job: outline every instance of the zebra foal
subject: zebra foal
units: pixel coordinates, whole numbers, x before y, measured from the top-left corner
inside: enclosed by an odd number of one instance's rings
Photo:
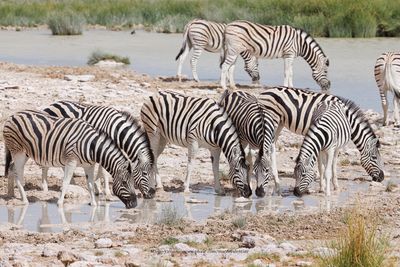
[[[329,64],[329,60],[318,43],[307,33],[303,30],[286,25],[278,26],[273,26],[263,25],[242,20],[229,23],[226,27],[224,37],[224,56],[221,62],[221,85],[223,89],[227,89],[226,80],[229,74],[229,81],[231,88],[235,87],[233,76],[233,68],[237,59],[238,55],[246,53],[257,58],[284,58],[284,86],[293,87],[293,59],[299,56],[303,57],[311,67],[313,79],[319,84],[323,92],[328,92],[330,88],[330,82],[327,77],[327,72]]]
[[[377,60],[375,65],[374,72],[376,82],[379,89],[381,101],[383,112],[383,125],[388,125],[389,123],[388,113],[387,92],[393,93],[393,110],[394,122],[395,126],[400,126],[400,64],[400,52],[386,52],[381,55]]]
[[[320,177],[320,192],[325,192],[326,196],[330,196],[330,185],[332,180],[334,189],[339,191],[339,187],[336,172],[337,159],[340,149],[344,147],[351,139],[351,127],[343,110],[343,104],[339,102],[332,102],[320,102],[317,106],[312,117],[312,123],[305,137],[296,161],[296,165],[294,171],[294,176],[296,183],[294,190],[294,195],[300,197],[306,190],[311,183],[317,177],[314,168],[315,163],[318,159],[318,166]]]
[[[277,163],[271,162],[271,156],[275,148],[274,144],[275,138],[275,130],[278,126],[279,122],[279,118],[275,117],[264,109],[255,96],[243,91],[237,91],[229,93],[226,90],[219,104],[223,106],[235,125],[242,145],[245,149],[249,145],[247,160],[252,168],[251,148],[259,150],[258,155],[255,161],[253,169],[256,177],[257,182],[256,195],[262,198],[265,194],[265,188],[268,182],[273,177],[275,181],[275,193],[280,194],[280,182],[277,174],[274,175],[272,165]]]
[[[182,47],[174,60],[179,60],[177,74],[179,81],[181,81],[182,75],[182,67],[185,60],[191,49],[193,48],[194,52],[191,58],[191,68],[193,77],[195,81],[199,82],[197,71],[197,62],[201,54],[204,50],[208,52],[215,53],[221,52],[220,61],[222,61],[223,55],[224,33],[226,25],[225,23],[221,23],[200,19],[194,19],[186,24],[184,30]],[[253,83],[258,83],[259,79],[258,63],[257,58],[249,53],[245,52],[240,55],[244,58],[246,72],[251,76]]]
[[[153,164],[154,158],[146,132],[144,130],[133,116],[127,112],[122,112],[114,108],[105,106],[92,105],[70,101],[59,101],[52,104],[42,111],[52,116],[60,117],[81,119],[97,129],[104,132],[110,136],[120,149],[124,151],[132,162],[136,164],[136,171],[141,174],[140,178],[150,182],[150,188],[144,187],[139,187],[145,199],[146,198],[153,198],[155,193],[154,184]],[[106,198],[110,200],[111,196],[108,184],[108,177],[103,174],[103,170],[100,166],[98,176],[105,177],[105,188]],[[44,172],[42,175],[43,184],[47,187],[47,168],[44,168]]]
[[[134,189],[135,183],[140,182],[137,186],[141,187],[146,192],[149,187],[149,180],[141,179],[140,174],[125,155],[118,147],[113,140],[104,133],[99,132],[87,123],[78,119],[52,117],[45,113],[32,110],[25,110],[10,116],[5,122],[3,131],[6,153],[5,176],[9,175],[10,170],[16,174],[16,181],[23,202],[27,204],[28,200],[21,182],[26,161],[31,158],[39,165],[47,167],[64,167],[64,176],[61,193],[57,204],[62,207],[66,189],[69,184],[76,166],[83,166],[87,175],[87,181],[91,199],[91,205],[97,205],[95,200],[93,184],[94,168],[94,163],[98,163],[106,169],[113,177],[113,192],[125,204],[126,208],[132,208],[138,205]],[[9,194],[14,195],[14,180],[9,178]]]
[[[248,167],[245,161],[245,156],[235,127],[225,111],[214,100],[207,98],[190,97],[171,91],[160,91],[156,94],[148,99],[141,108],[141,116],[144,126],[149,137],[155,160],[154,165],[156,176],[157,187],[162,188],[161,180],[157,169],[157,158],[163,151],[167,143],[171,143],[179,146],[188,148],[188,162],[185,183],[185,192],[189,192],[190,179],[192,168],[192,161],[199,147],[204,147],[210,150],[213,167],[214,180],[215,184],[215,190],[218,194],[223,192],[219,180],[219,158],[221,149],[230,164],[229,177],[232,182],[244,197],[249,197],[252,192],[250,188],[248,177]]]

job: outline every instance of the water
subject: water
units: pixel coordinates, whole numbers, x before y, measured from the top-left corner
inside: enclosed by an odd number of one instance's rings
[[[259,198],[253,195],[249,201],[237,203],[232,195],[221,196],[214,194],[213,187],[204,187],[187,195],[180,193],[171,193],[171,202],[158,202],[154,199],[148,200],[139,199],[136,209],[126,210],[122,202],[118,201],[113,202],[99,201],[98,207],[92,207],[85,203],[77,204],[64,203],[64,208],[59,209],[56,203],[37,201],[25,206],[0,206],[0,223],[9,223],[28,230],[38,232],[59,232],[72,226],[83,228],[98,223],[126,222],[131,223],[157,223],[169,213],[176,212],[178,217],[182,217],[199,222],[203,222],[210,216],[228,211],[240,216],[244,216],[249,213],[268,212],[276,213],[290,211],[301,212],[329,211],[334,207],[343,205],[357,192],[366,191],[369,183],[347,182],[347,190],[328,197],[318,194],[306,195],[299,199],[288,192],[288,187],[283,187],[284,197],[270,196]],[[187,203],[191,198],[205,203]]]
[[[177,65],[175,58],[182,44],[182,34],[163,34],[138,31],[133,36],[127,31],[119,31],[93,30],[87,31],[81,36],[52,36],[49,30],[30,30],[21,32],[7,31],[0,31],[0,60],[23,64],[38,65],[65,65],[74,66],[85,65],[90,54],[97,49],[123,56],[128,56],[131,60],[131,68],[140,73],[145,73],[155,76],[171,76],[176,74]],[[398,51],[399,38],[344,39],[321,38],[317,40],[330,60],[329,77],[332,83],[332,93],[352,99],[364,109],[370,108],[381,112],[380,100],[373,73],[375,62],[381,53],[388,51]],[[283,62],[280,58],[275,60],[260,60],[261,83],[268,85],[278,85],[283,83]],[[201,55],[198,65],[198,72],[200,80],[207,81],[218,81],[220,74],[218,54],[205,52]],[[311,76],[311,71],[308,65],[301,57],[294,61],[294,86],[299,87],[307,87],[319,90],[317,85]],[[250,84],[250,79],[244,71],[242,60],[238,60],[238,64],[235,70],[235,81],[242,84]],[[182,73],[191,77],[188,57]]]

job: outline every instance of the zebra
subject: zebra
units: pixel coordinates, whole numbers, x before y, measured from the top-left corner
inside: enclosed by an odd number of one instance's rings
[[[177,74],[179,82],[181,81],[182,75],[181,76],[183,63],[188,55],[191,48],[193,47],[194,51],[191,60],[191,64],[192,74],[195,81],[199,82],[197,71],[197,62],[203,50],[213,53],[221,52],[220,60],[222,60],[223,56],[224,31],[225,31],[226,24],[200,19],[194,19],[186,24],[184,28],[183,41],[182,46],[175,60],[179,60]],[[245,62],[245,69],[252,79],[253,83],[257,84],[260,78],[259,75],[257,58],[245,51],[241,55]]]
[[[293,87],[293,66],[292,68],[294,58],[300,56],[304,58],[311,67],[313,79],[320,85],[322,92],[328,92],[330,88],[330,82],[327,77],[327,72],[329,64],[329,60],[316,40],[303,30],[286,25],[276,26],[267,26],[242,20],[229,23],[226,27],[224,35],[224,56],[221,65],[222,70],[220,82],[223,89],[227,89],[226,84],[227,75],[229,75],[230,86],[234,89],[235,85],[233,78],[233,67],[239,54],[246,52],[258,58],[284,58],[284,86]]]
[[[361,153],[361,164],[374,181],[380,182],[384,179],[383,162],[379,150],[380,145],[378,137],[375,134],[360,108],[350,101],[346,99],[332,95],[294,88],[280,86],[265,89],[257,96],[258,100],[268,112],[280,118],[279,126],[275,131],[275,136],[279,136],[279,134],[284,127],[290,131],[297,134],[306,135],[312,122],[312,116],[315,109],[320,102],[327,101],[343,102],[345,115],[351,127],[351,139]],[[276,162],[276,149],[272,149],[272,162]],[[277,169],[272,171],[277,174]],[[275,168],[276,164],[272,166]]]
[[[128,112],[120,111],[114,108],[105,106],[92,105],[70,101],[58,101],[43,109],[44,112],[52,116],[70,118],[75,118],[84,120],[92,126],[106,133],[115,141],[119,148],[124,151],[132,162],[138,162],[137,166],[138,170],[145,179],[150,180],[152,185],[148,193],[142,192],[144,198],[152,198],[155,194],[153,172],[153,164],[154,158],[147,135],[136,119]],[[101,167],[99,167],[99,172],[98,176],[105,178],[105,189],[106,199],[111,199],[111,194],[108,183],[108,177],[104,175]],[[47,187],[47,168],[44,168],[42,179],[44,186]]]
[[[20,192],[23,203],[28,204],[28,200],[21,182],[26,161],[31,158],[39,165],[43,166],[64,167],[64,176],[61,193],[57,203],[59,207],[63,206],[64,195],[72,177],[73,171],[77,165],[84,166],[87,176],[87,181],[91,199],[90,204],[94,206],[97,205],[94,194],[93,182],[94,170],[94,163],[98,163],[106,169],[113,177],[113,192],[125,204],[126,208],[132,208],[138,205],[134,187],[139,186],[143,192],[149,192],[150,186],[147,177],[143,177],[136,167],[139,162],[132,162],[108,135],[97,130],[82,120],[70,118],[59,118],[51,116],[43,112],[32,110],[23,110],[12,115],[5,121],[3,132],[6,153],[5,176],[9,177],[10,170],[16,174],[17,186]],[[9,178],[9,194],[14,195],[14,180]]]
[[[351,127],[344,111],[343,103],[333,101],[329,102],[320,102],[317,106],[312,117],[312,122],[305,137],[296,161],[296,165],[294,171],[294,176],[296,183],[294,190],[294,195],[300,197],[306,190],[315,177],[314,166],[318,158],[318,164],[320,176],[320,192],[325,192],[326,196],[330,196],[330,183],[332,178],[334,190],[339,190],[338,180],[336,174],[336,167],[337,159],[340,149],[344,147],[351,139]]]
[[[271,159],[272,149],[276,148],[273,144],[275,138],[274,134],[279,122],[279,117],[274,117],[264,109],[263,109],[255,96],[243,91],[237,91],[230,93],[226,93],[222,98],[219,105],[223,106],[235,125],[236,128],[243,147],[249,146],[250,149],[256,149],[260,150],[254,165],[254,174],[255,172],[257,182],[256,195],[262,198],[265,194],[264,186],[266,188],[268,181],[272,178],[278,178],[278,174],[274,175],[271,168]],[[275,192],[279,194],[280,190],[280,184],[279,179],[275,179]],[[250,170],[252,163],[251,154],[249,149],[247,160],[250,164]]]
[[[375,79],[380,92],[381,102],[383,110],[383,124],[384,126],[389,124],[389,119],[387,113],[388,113],[387,94],[388,91],[393,93],[393,104],[394,108],[393,113],[395,126],[400,126],[400,115],[399,111],[400,101],[400,52],[386,52],[381,55],[377,60],[374,69]]]
[[[189,192],[190,179],[192,168],[192,161],[199,147],[204,147],[210,149],[215,185],[215,191],[218,193],[223,193],[219,180],[219,158],[221,149],[228,161],[230,166],[229,175],[230,180],[239,190],[242,196],[249,197],[252,192],[250,188],[248,173],[248,166],[245,160],[244,152],[234,125],[226,112],[213,99],[186,96],[172,91],[160,91],[155,95],[150,97],[143,105],[141,111],[141,118],[147,133],[149,137],[155,160],[153,165],[155,170],[157,187],[162,188],[161,180],[157,168],[157,159],[164,149],[167,143],[171,143],[179,146],[188,148],[188,161],[186,177],[184,187],[184,192]]]

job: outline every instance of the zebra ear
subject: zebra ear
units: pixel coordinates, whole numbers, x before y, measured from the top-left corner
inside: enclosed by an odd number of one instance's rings
[[[233,147],[232,152],[233,157],[236,159],[240,157],[240,149],[236,148],[238,147]]]

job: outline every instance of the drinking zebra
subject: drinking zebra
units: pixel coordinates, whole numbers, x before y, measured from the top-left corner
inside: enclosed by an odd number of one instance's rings
[[[374,68],[375,79],[377,84],[380,92],[381,102],[383,110],[383,125],[388,125],[389,123],[388,113],[387,92],[393,93],[393,110],[394,120],[395,126],[400,126],[400,112],[399,108],[400,104],[400,53],[392,52],[383,53],[377,60]]]
[[[226,26],[224,37],[225,38],[224,49],[224,57],[221,63],[222,72],[221,73],[221,87],[226,90],[226,83],[227,75],[229,75],[230,86],[234,89],[235,85],[233,78],[233,67],[239,54],[248,53],[258,58],[284,58],[284,86],[293,87],[293,59],[299,56],[303,57],[311,67],[314,80],[319,84],[323,92],[328,92],[330,88],[330,82],[327,77],[327,71],[329,64],[329,60],[318,43],[307,33],[303,30],[286,25],[280,26],[271,26],[263,25],[246,21],[234,21]]]
[[[188,148],[188,159],[187,172],[185,182],[185,192],[189,192],[190,179],[192,168],[192,161],[199,147],[204,147],[210,150],[215,184],[215,190],[218,194],[224,192],[219,182],[219,158],[221,149],[230,164],[229,177],[232,182],[244,197],[249,197],[252,193],[250,187],[248,177],[248,167],[245,161],[245,156],[235,127],[225,111],[214,100],[206,98],[191,97],[170,91],[161,91],[144,103],[141,110],[141,117],[145,128],[148,133],[155,160],[154,165],[156,176],[157,187],[162,187],[161,180],[157,168],[157,158],[163,151],[167,143],[171,143],[177,145]]]
[[[154,158],[146,132],[144,130],[133,116],[127,112],[122,112],[112,107],[92,105],[69,101],[59,101],[42,110],[52,116],[70,118],[76,118],[81,119],[97,129],[106,133],[114,140],[118,147],[124,151],[132,162],[137,162],[136,168],[141,175],[141,179],[150,180],[151,186],[148,192],[141,191],[145,198],[152,198],[155,192],[154,185],[153,163]],[[107,200],[111,198],[111,194],[109,189],[107,176],[103,174],[102,168],[99,168],[100,176],[105,178],[105,191]],[[44,172],[42,176],[44,181],[47,176],[47,168],[44,168]],[[45,184],[47,188],[47,182]]]
[[[374,181],[381,181],[384,179],[383,162],[378,149],[380,146],[379,141],[365,117],[363,113],[358,107],[347,100],[331,95],[294,88],[282,87],[274,87],[263,90],[258,97],[258,100],[268,112],[280,118],[280,123],[274,135],[278,137],[283,127],[286,127],[288,130],[297,134],[306,135],[312,121],[313,113],[317,106],[321,102],[327,101],[344,102],[344,111],[351,128],[351,139],[361,153],[361,164]],[[276,158],[275,148],[271,157]],[[273,173],[277,173],[276,169]]]
[[[330,184],[332,179],[335,192],[339,187],[336,172],[336,167],[337,159],[340,149],[344,147],[351,139],[351,128],[343,109],[343,103],[339,102],[332,101],[328,102],[320,102],[313,113],[311,125],[305,137],[296,161],[296,165],[294,171],[294,176],[296,183],[294,190],[294,195],[301,197],[316,176],[314,169],[315,162],[318,160],[318,165],[320,176],[320,192],[325,192],[326,196],[330,196]],[[351,103],[350,105],[355,105]]]
[[[24,166],[28,158],[32,158],[38,165],[49,167],[64,167],[64,176],[60,198],[57,203],[62,207],[66,189],[70,182],[74,170],[78,165],[84,167],[87,175],[87,181],[91,199],[91,205],[96,205],[93,186],[94,164],[98,163],[106,169],[113,177],[113,192],[125,204],[126,208],[132,208],[138,205],[134,189],[136,185],[144,192],[149,192],[150,188],[148,179],[143,177],[136,167],[138,162],[131,163],[129,159],[118,147],[115,142],[104,133],[98,131],[83,120],[68,118],[59,118],[51,116],[45,113],[31,110],[25,110],[17,113],[9,117],[4,124],[3,134],[6,151],[6,161],[5,168],[7,177],[10,170],[16,174],[17,186],[21,194],[22,201],[27,204],[28,200],[21,182],[24,170]],[[14,194],[14,180],[9,178],[9,193]]]
[[[223,57],[224,32],[226,25],[225,23],[220,23],[199,19],[194,19],[185,25],[183,37],[184,38],[181,49],[176,57],[176,61],[179,59],[177,75],[180,82],[181,80],[181,76],[183,63],[192,47],[194,50],[191,60],[191,64],[192,74],[195,81],[199,82],[197,71],[197,62],[203,50],[213,53],[221,52],[220,62]],[[241,55],[245,62],[245,69],[251,77],[254,83],[258,83],[259,79],[258,62],[256,57],[245,51]]]
[[[274,137],[275,130],[278,126],[279,122],[279,117],[274,117],[264,109],[261,106],[256,97],[243,91],[236,91],[231,93],[225,93],[220,103],[225,109],[237,129],[241,143],[244,148],[249,146],[247,160],[250,164],[250,171],[252,166],[251,149],[255,149],[259,150],[257,158],[254,165],[254,172],[256,176],[257,184],[256,195],[262,198],[265,194],[264,186],[266,188],[268,181],[272,178],[278,178],[278,174],[274,175],[272,169],[276,170],[276,168],[271,168],[272,164],[276,164],[276,162],[271,162],[272,149],[275,149],[274,143],[275,135]],[[275,192],[279,194],[280,192],[280,184],[279,179],[275,179]]]

